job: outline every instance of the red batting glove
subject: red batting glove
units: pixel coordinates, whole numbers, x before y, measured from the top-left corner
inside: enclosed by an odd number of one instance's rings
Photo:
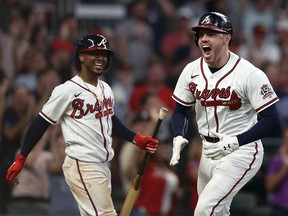
[[[15,185],[19,184],[19,182],[17,176],[21,171],[24,165],[26,158],[20,154],[18,154],[15,161],[10,167],[7,172],[6,177],[6,181],[9,183],[15,184]]]
[[[151,136],[144,136],[138,133],[134,136],[133,143],[134,144],[140,148],[147,151],[152,154],[154,154],[155,153],[159,143],[159,141],[155,139]]]

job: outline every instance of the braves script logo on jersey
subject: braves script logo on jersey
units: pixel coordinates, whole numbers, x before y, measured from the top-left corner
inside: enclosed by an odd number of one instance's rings
[[[231,88],[230,86],[226,88],[220,88],[222,89],[216,88],[211,90],[207,89],[204,89],[201,91],[197,89],[197,85],[193,82],[192,82],[190,83],[189,84],[189,88],[190,90],[197,100],[201,101],[201,105],[206,107],[213,106],[228,106],[230,110],[235,110],[240,108],[242,104],[241,101],[241,97],[240,99],[235,91],[231,92]],[[215,98],[221,98],[219,99],[215,100],[217,99]],[[213,99],[214,100],[209,100],[209,99]],[[227,100],[222,100],[222,99],[226,99]]]
[[[82,117],[87,115],[89,113],[95,113],[95,118],[98,119],[104,116],[106,116],[110,114],[113,114],[113,103],[112,98],[104,99],[103,102],[103,108],[98,101],[94,104],[89,104],[88,102],[85,106],[85,102],[83,99],[77,98],[72,101],[73,113],[72,111],[71,117],[73,117],[77,119],[81,119]],[[106,108],[106,110],[103,109]]]
[[[272,89],[267,85],[269,84],[265,84],[261,86],[261,95],[263,95],[263,99],[264,99],[271,96],[273,93]]]

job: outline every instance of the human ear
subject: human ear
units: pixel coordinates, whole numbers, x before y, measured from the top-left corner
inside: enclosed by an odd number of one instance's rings
[[[84,59],[84,55],[83,54],[79,54],[80,63],[81,61],[82,63]]]

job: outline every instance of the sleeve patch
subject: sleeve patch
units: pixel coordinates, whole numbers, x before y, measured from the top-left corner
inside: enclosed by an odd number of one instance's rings
[[[271,96],[272,94],[273,96],[273,91],[272,90],[269,86],[268,84],[265,84],[261,86],[261,94],[263,97],[263,99],[265,99]]]

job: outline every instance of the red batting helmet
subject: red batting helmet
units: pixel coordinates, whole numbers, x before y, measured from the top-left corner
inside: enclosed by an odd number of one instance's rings
[[[199,37],[198,32],[199,34],[199,29],[203,28],[206,29],[211,29],[211,30],[223,33],[230,34],[232,37],[233,31],[232,25],[231,23],[227,16],[217,12],[208,12],[201,16],[201,18],[200,18],[197,26],[193,27],[192,28],[192,29],[195,33],[195,42],[198,47],[198,41]],[[231,39],[229,44],[230,45],[231,43]]]
[[[107,52],[108,56],[108,60],[107,64],[105,68],[106,70],[109,66],[111,61],[111,57],[114,53],[110,48],[109,42],[108,41],[103,35],[97,34],[90,34],[81,38],[77,45],[76,54],[76,59],[75,66],[77,70],[80,70],[81,66],[81,63],[79,59],[79,54],[82,53],[86,52],[95,51],[99,50]]]

